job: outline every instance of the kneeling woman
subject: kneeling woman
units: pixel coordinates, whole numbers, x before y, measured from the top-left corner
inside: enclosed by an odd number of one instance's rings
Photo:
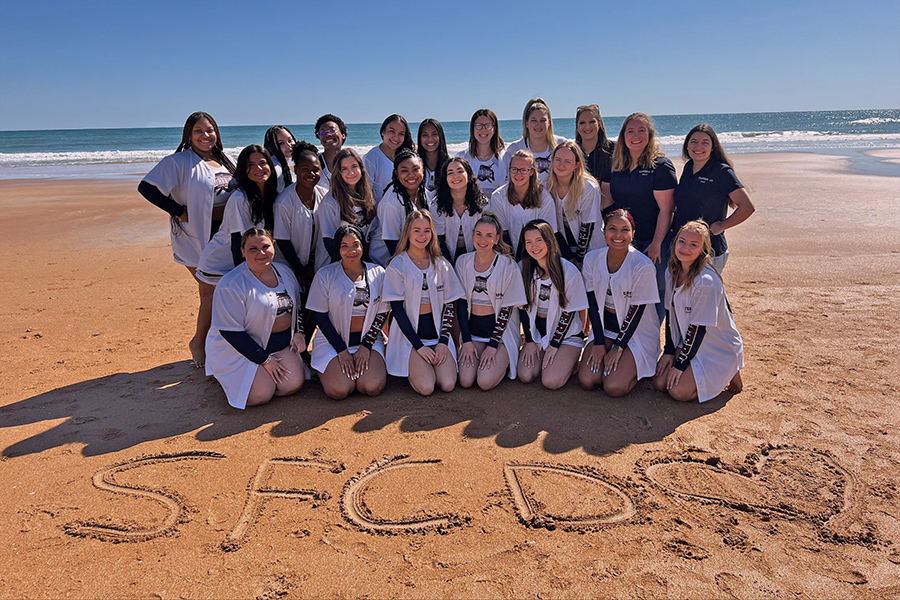
[[[321,374],[321,381],[326,394],[333,399],[343,399],[355,390],[370,396],[378,395],[383,389],[386,381],[386,371],[382,330],[388,315],[388,305],[382,301],[385,268],[374,264],[363,262],[365,237],[361,229],[354,225],[341,225],[333,236],[337,248],[335,261],[318,271],[312,283],[306,308],[311,311],[321,334],[314,337],[311,358],[312,367]]]
[[[682,226],[675,238],[666,276],[666,345],[657,365],[654,386],[658,391],[667,391],[675,400],[686,401],[697,399],[701,402],[715,398],[724,390],[737,392],[742,389],[740,370],[744,367],[742,338],[736,328],[721,278],[711,264],[711,239],[709,227],[704,221],[691,221]]]
[[[224,389],[230,405],[237,408],[267,403],[274,395],[292,395],[303,386],[306,369],[298,355],[307,345],[299,318],[299,284],[288,268],[275,268],[272,263],[275,252],[274,240],[268,231],[255,227],[245,232],[241,241],[241,251],[246,261],[222,277],[214,292],[211,329],[206,342],[206,374],[215,376]]]
[[[455,302],[465,295],[456,273],[448,261],[441,256],[431,214],[426,210],[414,209],[406,219],[395,255],[387,265],[384,288],[384,300],[390,302],[393,315],[386,352],[388,373],[394,376],[407,377],[415,390],[422,395],[431,395],[436,384],[447,393],[454,388],[457,377],[456,350],[450,334],[455,318]]]
[[[462,342],[459,360],[459,380],[462,387],[469,388],[476,382],[481,389],[488,390],[497,386],[509,369],[510,378],[516,378],[520,327],[517,308],[526,302],[525,292],[520,270],[510,255],[510,247],[502,241],[502,227],[493,213],[484,213],[475,225],[473,236],[474,252],[465,254],[459,258],[456,267],[466,295],[457,302]]]
[[[581,274],[573,264],[561,257],[559,248],[552,226],[544,221],[536,220],[528,223],[522,230],[525,251],[521,263],[521,271],[526,293],[526,307],[519,310],[526,342],[519,356],[518,375],[521,382],[530,383],[539,376],[544,386],[550,389],[558,389],[568,381],[581,354],[583,343],[582,323],[578,312],[589,307]]]
[[[615,397],[623,396],[632,390],[639,379],[654,375],[660,348],[659,332],[660,324],[654,305],[659,301],[655,267],[649,258],[631,246],[634,235],[634,223],[630,214],[625,209],[617,209],[608,215],[604,234],[608,247],[589,252],[584,261],[583,276],[589,304],[589,313],[593,331],[593,341],[586,346],[579,370],[579,381],[584,389],[594,389],[602,385],[607,395]]]

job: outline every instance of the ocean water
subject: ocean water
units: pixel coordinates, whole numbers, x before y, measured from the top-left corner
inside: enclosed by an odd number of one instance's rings
[[[729,154],[764,152],[806,151],[848,155],[861,169],[900,176],[900,166],[865,157],[866,150],[900,147],[900,109],[832,111],[675,115],[655,116],[654,120],[660,143],[668,156],[679,156],[685,134],[697,123],[708,123],[714,127]],[[181,139],[181,127],[169,128],[95,129],[72,130],[0,131],[0,179],[37,178],[140,178],[158,161],[175,150]],[[233,157],[247,144],[262,143],[266,125],[254,126],[221,126],[220,131],[227,153]],[[348,139],[345,145],[353,147],[362,154],[380,142],[379,123],[348,124]],[[442,122],[451,154],[464,149],[469,135],[468,121]],[[501,136],[508,143],[522,137],[521,122],[517,120],[500,121]],[[572,118],[555,118],[553,128],[557,135],[574,138],[576,121]],[[295,137],[316,143],[312,125],[288,125]],[[609,137],[615,139],[624,119],[620,117],[603,117]],[[411,123],[414,136],[417,124]]]

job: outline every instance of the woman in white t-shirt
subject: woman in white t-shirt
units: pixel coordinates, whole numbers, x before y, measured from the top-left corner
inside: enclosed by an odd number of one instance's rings
[[[539,378],[546,389],[557,389],[563,386],[571,376],[581,354],[583,343],[582,323],[579,313],[589,307],[581,274],[573,264],[561,257],[553,228],[545,221],[536,220],[527,224],[522,231],[525,252],[521,262],[522,278],[526,293],[526,306],[519,310],[525,341],[519,355],[518,378],[526,384]]]
[[[434,211],[432,195],[425,189],[424,168],[421,157],[411,149],[402,149],[395,155],[391,186],[377,206],[378,223],[380,230],[380,239],[375,240],[370,252],[374,261],[379,264],[387,264],[388,259],[395,254],[407,216],[416,209]],[[438,226],[438,234],[443,235],[442,230]]]
[[[315,124],[315,134],[323,148],[323,152],[319,153],[318,157],[320,163],[322,180],[320,185],[330,188],[332,176],[337,167],[337,156],[347,138],[348,133],[347,126],[341,118],[329,113],[319,117]]]
[[[201,253],[196,272],[197,279],[213,286],[217,285],[222,277],[244,261],[240,247],[242,234],[252,227],[261,227],[272,232],[274,225],[274,206],[278,195],[273,159],[264,147],[254,144],[243,149],[238,158],[234,177],[237,182],[237,188],[228,201],[221,226]]]
[[[496,115],[491,109],[478,109],[473,115],[470,121],[470,136],[467,150],[457,154],[469,161],[480,187],[488,199],[495,190],[506,183],[508,179],[508,165],[501,157],[505,146],[500,133],[498,120]]]
[[[657,390],[667,392],[674,400],[704,402],[717,396],[723,391],[740,392],[743,384],[740,372],[744,365],[742,338],[737,330],[721,278],[711,263],[712,247],[709,226],[703,220],[687,222],[678,232],[673,242],[666,277],[665,307],[666,311],[666,342],[664,351],[658,362],[653,382]]]
[[[384,268],[364,261],[364,233],[354,225],[341,225],[332,235],[337,245],[336,260],[318,271],[313,280],[306,307],[313,313],[319,332],[314,338],[311,359],[312,368],[320,373],[320,380],[327,395],[340,401],[355,390],[370,396],[378,395],[383,389],[386,381],[385,350],[382,330],[388,316],[389,306],[383,300]]]
[[[508,165],[515,152],[522,149],[530,150],[535,159],[538,177],[543,184],[549,175],[551,166],[550,156],[555,147],[566,138],[554,135],[552,118],[549,107],[542,98],[533,98],[527,103],[523,112],[523,137],[510,144],[506,150],[505,161]]]
[[[437,230],[443,232],[444,243],[442,249],[445,256],[453,265],[461,255],[474,250],[473,235],[475,224],[480,218],[487,204],[487,199],[481,191],[467,160],[462,157],[453,157],[444,166],[434,203],[436,210],[434,216]]]
[[[396,254],[387,265],[384,288],[384,300],[390,302],[393,315],[386,352],[387,372],[396,377],[407,377],[413,388],[421,395],[430,395],[436,386],[446,392],[452,391],[457,381],[457,360],[455,346],[451,333],[455,318],[455,302],[465,294],[455,271],[448,261],[441,256],[431,214],[426,210],[414,209],[406,219]]]
[[[149,172],[138,186],[138,191],[149,201],[170,214],[171,242],[175,263],[185,265],[198,284],[200,302],[195,333],[189,344],[194,367],[203,367],[205,360],[205,342],[210,323],[214,288],[196,278],[196,269],[201,252],[217,229],[223,216],[226,203],[233,190],[232,177],[236,167],[224,152],[218,126],[212,116],[204,112],[194,112],[185,122],[182,139],[175,153],[166,157]]]
[[[419,125],[417,133],[417,151],[422,159],[425,173],[425,184],[428,191],[434,194],[437,186],[437,178],[449,157],[447,149],[446,139],[443,128],[440,122],[432,118],[427,118]]]
[[[564,257],[580,266],[587,251],[600,248],[605,245],[602,234],[601,201],[599,183],[586,171],[583,154],[580,149],[574,142],[566,140],[558,145],[554,150],[551,157],[551,174],[546,183],[547,191],[553,200],[556,208],[558,230],[557,234]]]
[[[215,291],[213,304],[212,325],[206,344],[208,359],[205,374],[215,376],[221,385],[231,406],[241,408],[267,403],[273,396],[287,396],[295,393],[304,385],[306,369],[298,354],[306,347],[306,339],[299,318],[299,284],[289,269],[273,266],[274,242],[269,231],[259,228],[250,228],[242,237],[241,248],[245,261],[223,277]]]
[[[364,157],[364,162],[376,203],[378,203],[387,191],[390,185],[396,153],[402,149],[414,149],[413,137],[407,120],[399,114],[392,114],[385,119],[381,125],[380,132],[382,143],[368,151]]]
[[[660,351],[660,322],[655,309],[658,298],[655,267],[651,260],[633,247],[634,221],[625,209],[618,209],[609,214],[604,232],[608,247],[587,253],[582,271],[589,304],[589,315],[593,331],[593,340],[585,348],[579,371],[579,381],[584,389],[589,390],[602,386],[607,395],[614,397],[623,396],[632,390],[639,379],[653,376]]]
[[[340,225],[355,225],[363,232],[366,252],[363,258],[367,262],[371,261],[369,248],[374,238],[380,240],[380,231],[377,225],[376,207],[363,160],[353,148],[342,148],[335,156],[335,170],[332,176],[330,191],[319,205],[318,211],[319,223],[324,245],[329,256],[335,256],[337,242],[331,237]]]
[[[504,239],[513,249],[514,255],[517,259],[521,259],[520,234],[526,223],[536,219],[541,219],[549,223],[555,231],[557,227],[556,210],[552,199],[544,189],[537,176],[534,158],[529,150],[523,149],[515,152],[511,159],[509,170],[510,176],[509,183],[500,187],[492,194],[488,209],[495,214],[503,227]]]
[[[292,149],[296,141],[293,135],[285,125],[276,125],[269,128],[265,133],[263,145],[272,157],[275,164],[275,171],[278,193],[282,191],[293,183],[291,168]]]

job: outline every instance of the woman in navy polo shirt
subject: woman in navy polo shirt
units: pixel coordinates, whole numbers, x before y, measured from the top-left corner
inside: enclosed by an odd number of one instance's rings
[[[622,209],[629,211],[635,222],[634,247],[645,254],[656,264],[659,295],[663,297],[665,289],[665,274],[669,251],[662,243],[669,229],[674,208],[674,191],[677,181],[674,165],[660,149],[650,117],[643,113],[634,113],[626,118],[621,128],[609,167],[603,174],[601,186],[603,213],[607,214],[613,210]],[[656,307],[661,319],[664,310],[661,302]]]
[[[700,124],[691,129],[684,141],[682,154],[686,162],[682,175],[674,193],[675,207],[672,231],[677,231],[686,223],[693,220],[702,219],[710,224],[713,255],[710,261],[721,274],[727,261],[728,251],[724,231],[745,221],[755,210],[755,206],[741,183],[735,175],[732,164],[712,127],[707,124]],[[729,205],[735,209],[728,215]]]

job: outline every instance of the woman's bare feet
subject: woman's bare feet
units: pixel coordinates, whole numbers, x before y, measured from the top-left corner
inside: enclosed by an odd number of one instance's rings
[[[192,356],[191,363],[194,368],[203,368],[205,365],[205,344],[194,338],[189,343],[189,348]]]
[[[734,393],[738,393],[742,391],[743,385],[740,370],[734,376],[728,385],[725,389],[725,391]]]

